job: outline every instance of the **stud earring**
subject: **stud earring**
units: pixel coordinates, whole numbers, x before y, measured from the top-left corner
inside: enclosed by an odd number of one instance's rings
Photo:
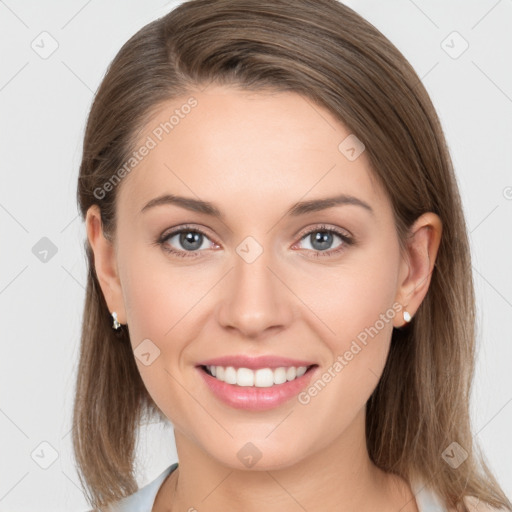
[[[408,323],[410,322],[412,318],[410,314],[410,313],[405,310],[404,309],[403,316],[404,320],[407,324]]]
[[[116,330],[118,330],[121,326],[122,324],[118,322],[117,318],[117,314],[114,310],[114,312],[112,312],[113,322],[112,328]]]

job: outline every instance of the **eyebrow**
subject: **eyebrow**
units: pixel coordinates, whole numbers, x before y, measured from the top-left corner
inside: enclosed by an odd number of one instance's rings
[[[352,205],[359,206],[368,211],[372,215],[376,214],[370,205],[355,196],[343,194],[336,196],[299,202],[289,208],[285,215],[295,217],[309,213],[320,211],[337,206],[346,205]],[[217,207],[210,202],[170,194],[166,194],[150,200],[141,210],[141,213],[160,205],[175,205],[188,210],[204,214],[224,220],[225,216]]]

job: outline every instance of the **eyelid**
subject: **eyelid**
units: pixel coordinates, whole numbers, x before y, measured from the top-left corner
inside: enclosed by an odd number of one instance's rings
[[[166,230],[160,235],[159,240],[164,240],[179,233],[183,231],[192,231],[200,233],[212,240],[215,237],[211,235],[209,230],[202,226],[194,224],[182,224],[184,225],[179,225],[172,228]]]
[[[296,236],[301,239],[313,232],[320,231],[331,231],[341,236],[352,239],[354,238],[352,234],[346,229],[335,226],[331,226],[327,224],[323,223],[318,224],[311,227],[305,228],[299,232]]]

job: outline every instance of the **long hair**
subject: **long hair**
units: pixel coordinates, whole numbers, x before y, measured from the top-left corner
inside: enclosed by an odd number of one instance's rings
[[[435,212],[443,222],[443,233],[428,291],[413,320],[405,329],[393,331],[390,350],[383,374],[367,404],[366,436],[370,459],[379,467],[408,479],[419,476],[446,501],[446,505],[464,512],[468,509],[462,498],[467,494],[493,506],[512,506],[489,469],[472,434],[469,409],[475,357],[475,298],[467,230],[453,167],[440,122],[424,86],[407,60],[381,32],[351,9],[335,0],[190,0],[142,28],[125,43],[112,62],[96,94],[87,122],[77,189],[78,204],[84,220],[90,206],[99,204],[105,237],[115,238],[117,187],[101,188],[133,153],[136,137],[151,115],[167,101],[212,83],[256,90],[293,91],[329,111],[365,144],[373,175],[379,180],[391,201],[399,242],[404,248],[409,226],[424,212]],[[136,365],[126,325],[119,336],[111,329],[111,318],[96,275],[92,250],[86,239],[88,273],[73,417],[73,446],[81,483],[91,504],[97,509],[136,491],[134,456],[136,438],[143,413],[164,417],[145,389]],[[454,470],[441,455],[455,441],[467,452],[467,459]]]

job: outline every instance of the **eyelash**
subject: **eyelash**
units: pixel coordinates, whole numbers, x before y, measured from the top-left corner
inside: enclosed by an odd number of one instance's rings
[[[324,232],[336,234],[342,239],[343,243],[336,249],[325,251],[308,250],[308,252],[312,252],[314,258],[323,257],[332,257],[345,250],[348,246],[355,245],[356,243],[355,239],[335,228],[328,228],[325,224],[314,228],[305,233],[300,237],[299,241],[316,232]],[[167,252],[179,257],[188,258],[192,257],[193,258],[198,257],[198,253],[203,251],[178,251],[166,245],[166,241],[176,235],[185,232],[191,232],[198,233],[208,238],[209,238],[208,234],[198,228],[188,225],[184,225],[173,231],[163,235],[157,239],[155,243],[163,248]]]

